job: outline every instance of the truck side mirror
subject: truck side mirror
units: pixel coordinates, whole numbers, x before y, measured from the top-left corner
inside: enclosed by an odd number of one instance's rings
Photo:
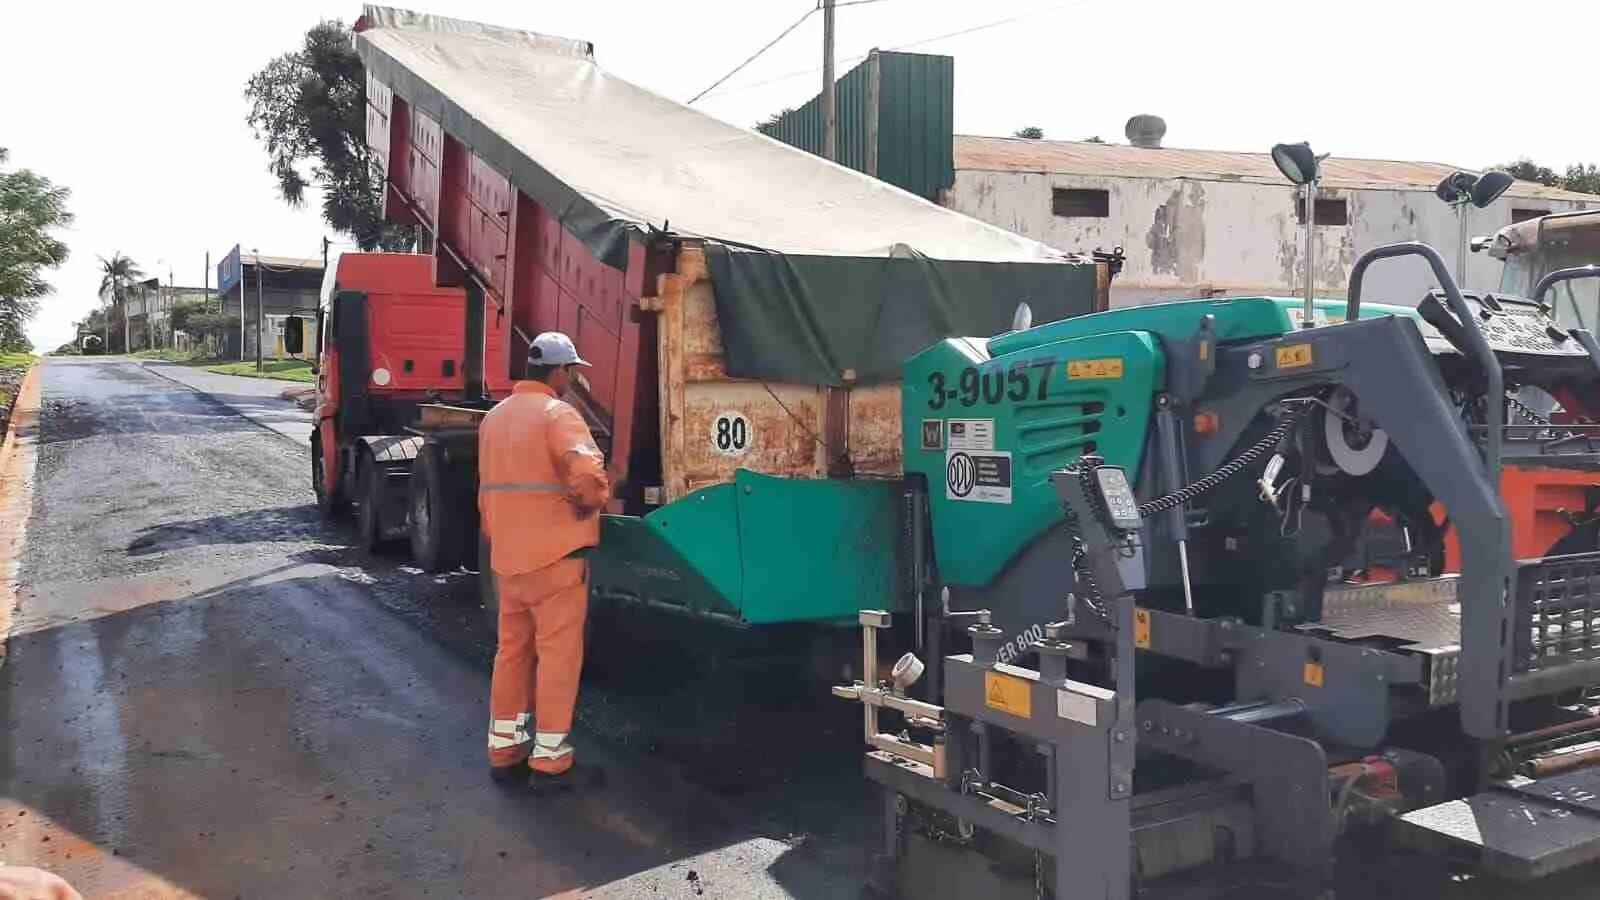
[[[297,316],[290,316],[285,319],[283,329],[283,338],[285,351],[291,355],[300,355],[304,349],[304,337],[303,320]]]

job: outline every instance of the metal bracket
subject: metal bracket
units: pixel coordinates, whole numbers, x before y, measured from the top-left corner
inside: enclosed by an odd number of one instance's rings
[[[1160,700],[1146,700],[1136,707],[1142,745],[1225,772],[1251,784],[1259,845],[1266,854],[1291,865],[1316,872],[1330,862],[1335,829],[1328,802],[1326,756],[1321,746],[1314,741],[1258,725],[1236,721],[1198,709],[1183,707]]]

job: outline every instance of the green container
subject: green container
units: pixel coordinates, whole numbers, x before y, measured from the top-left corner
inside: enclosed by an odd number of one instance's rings
[[[796,623],[854,624],[860,608],[899,609],[905,605],[900,582],[900,482],[885,480],[817,480],[778,478],[740,469],[733,482],[703,488],[642,517],[604,516],[601,544],[592,557],[591,590],[596,598],[639,602],[745,625]]]

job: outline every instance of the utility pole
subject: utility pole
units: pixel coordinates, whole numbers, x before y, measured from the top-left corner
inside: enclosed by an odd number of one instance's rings
[[[237,255],[236,262],[239,269],[238,278],[238,287],[240,295],[240,317],[239,334],[240,338],[239,353],[239,361],[243,362],[246,358],[246,303],[245,299],[247,288],[243,274],[242,249],[236,244]]]
[[[821,96],[821,106],[823,121],[823,156],[830,161],[837,161],[837,127],[834,56],[835,0],[821,0],[823,9],[823,88]]]
[[[258,305],[257,326],[256,369],[260,373],[263,369],[264,315],[263,292],[264,268],[258,251],[256,255],[257,275],[257,297]],[[241,283],[241,292],[244,287]]]

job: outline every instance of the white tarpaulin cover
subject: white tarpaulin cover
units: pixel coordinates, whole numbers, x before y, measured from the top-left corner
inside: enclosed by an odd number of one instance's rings
[[[890,291],[926,297],[947,289],[990,296],[937,298],[929,316],[896,302],[895,328],[909,319],[916,327],[893,342],[897,353],[916,340],[987,326],[1000,331],[1021,298],[1049,317],[1087,311],[1083,273],[1092,289],[1093,268],[1034,241],[935,205],[894,186],[649,92],[600,69],[588,43],[369,5],[355,43],[367,68],[406,101],[441,120],[445,130],[497,168],[612,265],[625,265],[627,237],[653,228],[707,240],[719,315],[729,340],[729,372],[832,382],[847,368],[867,374],[887,368],[860,359],[886,347],[881,336],[843,334],[840,326],[873,329]],[[762,360],[757,350],[777,338],[794,343],[796,327],[812,331],[808,360]],[[928,272],[942,261],[988,264],[959,271]],[[1064,308],[1038,296],[1017,296],[1021,290],[1059,292]]]

